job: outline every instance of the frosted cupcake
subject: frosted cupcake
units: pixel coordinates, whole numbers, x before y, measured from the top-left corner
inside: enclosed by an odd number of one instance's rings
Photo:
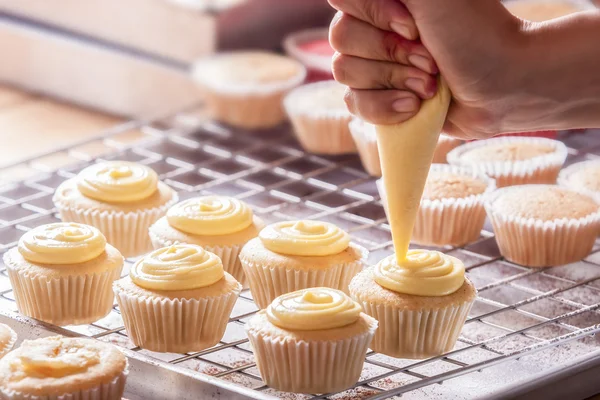
[[[451,151],[448,155],[448,162],[453,165],[470,167],[476,171],[487,175],[495,179],[497,187],[537,183],[543,183],[554,184],[568,154],[566,146],[558,141],[544,138],[524,137],[501,137],[471,142],[463,145]]]
[[[98,228],[106,237],[107,241],[121,251],[125,257],[137,256],[151,250],[152,246],[148,238],[148,229],[152,223],[164,215],[169,207],[177,202],[177,194],[165,184],[159,181],[156,173],[147,166],[135,163],[120,161],[97,163],[84,169],[75,177],[64,182],[56,189],[53,199],[63,221],[84,223]]]
[[[462,246],[478,239],[484,224],[486,215],[483,203],[484,194],[493,191],[495,187],[495,181],[464,167],[458,167],[445,164],[432,164],[420,203],[411,241],[420,245],[435,246]],[[381,179],[376,182],[383,203],[387,211],[387,201],[384,187]]]
[[[245,328],[254,352],[262,378],[267,385],[278,390],[299,393],[328,393],[342,391],[354,385],[359,379],[369,345],[377,328],[377,321],[362,312],[360,306],[341,291],[322,287],[301,290],[283,295],[275,299],[266,310],[261,311],[249,320]]]
[[[559,175],[558,180],[559,185],[567,188],[581,192],[595,199],[597,202],[600,201],[600,160],[591,160],[574,164],[562,170]]]
[[[135,344],[145,349],[158,352],[183,353],[202,350],[216,345],[222,338],[231,312],[241,290],[241,285],[229,274],[224,272],[222,263],[218,257],[199,246],[184,244],[179,244],[156,250],[137,261],[132,267],[129,276],[115,282],[113,287],[123,318],[128,335]]]
[[[302,289],[314,287],[329,287],[347,292],[349,282],[364,266],[368,252],[362,247],[351,242],[348,234],[333,224],[317,221],[286,221],[269,225],[260,232],[259,237],[251,240],[243,248],[240,254],[240,261],[248,279],[253,297],[259,308],[264,309],[277,297],[283,294]]]
[[[349,288],[351,296],[363,307],[364,312],[379,321],[379,327],[370,346],[372,350],[396,358],[420,359],[437,356],[452,350],[468,315],[470,309],[476,297],[476,288],[465,276],[465,267],[460,260],[436,251],[410,250],[405,260],[399,263],[394,255],[385,258],[374,267],[366,269],[353,279]]]
[[[356,147],[349,130],[348,124],[353,119],[344,102],[344,95],[346,87],[333,80],[304,85],[292,91],[284,98],[284,106],[287,114],[292,123],[296,136],[304,149],[310,152],[321,154],[333,154],[356,153]]]
[[[11,329],[8,325],[4,324],[0,324],[0,359],[10,351],[13,347],[17,339],[17,335],[15,331]]]
[[[76,223],[55,223],[34,228],[26,233],[20,238],[18,246],[5,253],[4,260],[15,297],[17,308],[24,315],[57,325],[71,325],[91,323],[104,317],[111,311],[114,299],[111,289],[112,282],[119,278],[123,267],[124,259],[117,249],[106,243],[105,237],[94,227]]]
[[[546,267],[566,264],[578,261],[586,257],[591,251],[600,228],[600,209],[598,203],[586,195],[567,189],[551,185],[523,185],[499,190],[486,197],[485,207],[492,224],[501,253],[507,259],[518,264],[531,267]]]
[[[117,400],[122,397],[128,373],[128,363],[126,357],[112,345],[91,339],[83,338],[70,338],[54,336],[33,340],[27,340],[17,349],[11,352],[0,360],[0,398],[8,400],[55,400],[78,399]]]
[[[260,51],[238,51],[211,56],[200,60],[194,65],[192,73],[194,80],[203,91],[210,116],[217,120],[239,128],[257,129],[274,127],[285,121],[285,115],[282,104],[283,99],[287,92],[302,83],[306,76],[306,69],[301,63],[290,58],[272,53]]]
[[[265,225],[259,217],[253,215],[251,208],[245,203],[234,198],[223,196],[206,196],[186,200],[175,205],[169,209],[166,216],[160,219],[150,227],[149,232],[150,238],[155,249],[175,244],[184,243],[202,246],[206,250],[215,254],[221,259],[225,271],[229,273],[244,286],[247,287],[247,280],[242,269],[238,256],[243,245],[253,238],[257,237],[259,232]]]

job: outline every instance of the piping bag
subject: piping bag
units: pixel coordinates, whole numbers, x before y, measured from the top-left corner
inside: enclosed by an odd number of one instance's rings
[[[378,148],[380,156],[382,169],[382,176],[388,203],[388,216],[396,258],[399,264],[405,260],[415,223],[418,210],[435,149],[448,112],[451,99],[451,92],[441,75],[438,82],[438,91],[433,98],[423,101],[419,112],[412,118],[402,123],[395,125],[376,125]]]

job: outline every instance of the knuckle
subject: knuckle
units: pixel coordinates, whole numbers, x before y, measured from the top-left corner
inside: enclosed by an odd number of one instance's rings
[[[347,84],[348,80],[348,66],[347,57],[339,53],[335,53],[332,60],[332,72],[335,79],[339,82],[343,84]]]
[[[348,88],[345,91],[343,99],[349,112],[354,115],[356,115],[356,106],[355,97],[353,92],[352,89]]]
[[[331,22],[329,32],[329,40],[331,45],[333,49],[337,51],[341,51],[345,42],[346,34],[345,23],[346,25],[346,19],[343,13],[338,12]]]

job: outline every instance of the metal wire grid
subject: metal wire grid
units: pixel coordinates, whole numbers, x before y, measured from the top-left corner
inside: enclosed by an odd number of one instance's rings
[[[244,322],[257,311],[248,290],[243,291],[233,312],[225,335],[219,345],[204,351],[180,355],[152,353],[134,346],[128,339],[117,307],[105,318],[90,325],[68,327],[70,330],[138,351],[167,362],[189,368],[279,397],[322,399],[358,398],[381,399],[406,393],[547,349],[555,349],[559,360],[566,361],[599,348],[600,343],[593,335],[600,331],[600,242],[586,260],[572,265],[541,270],[524,268],[510,263],[501,258],[490,228],[486,226],[479,240],[464,248],[440,248],[466,262],[468,276],[478,287],[479,297],[463,330],[456,349],[444,355],[424,360],[399,360],[371,352],[367,355],[364,372],[356,387],[342,393],[309,396],[280,393],[265,386],[260,377],[243,330]],[[62,180],[73,176],[82,168],[99,159],[126,159],[150,165],[160,174],[161,179],[179,191],[182,198],[211,193],[235,196],[251,204],[259,216],[267,220],[306,218],[330,221],[349,231],[355,240],[370,250],[370,261],[374,262],[393,252],[391,237],[373,179],[364,173],[356,156],[322,157],[304,153],[287,128],[257,133],[235,131],[194,118],[179,116],[136,127],[150,135],[138,142],[125,146],[111,147],[111,139],[136,126],[131,124],[115,128],[100,142],[108,148],[99,154],[97,147],[87,155],[84,150],[95,148],[85,144],[65,150],[76,162],[21,182],[0,187],[0,254],[13,246],[23,232],[37,225],[58,221],[51,200],[52,192]],[[600,153],[600,137],[591,133],[565,134],[561,137],[570,148],[569,162],[598,157]],[[16,308],[4,266],[0,270],[0,307]],[[127,273],[132,260],[128,260],[123,274]]]

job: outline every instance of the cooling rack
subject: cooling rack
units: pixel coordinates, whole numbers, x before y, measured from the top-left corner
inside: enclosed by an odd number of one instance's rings
[[[243,329],[244,324],[257,310],[249,290],[244,290],[233,311],[224,338],[217,346],[203,351],[185,354],[153,353],[134,346],[128,339],[117,305],[106,318],[89,325],[65,327],[66,331],[110,342],[129,350],[126,354],[157,362],[156,385],[168,384],[161,380],[160,368],[174,368],[191,376],[211,376],[210,382],[218,382],[214,394],[219,395],[218,385],[224,385],[244,398],[333,399],[367,398],[380,399],[403,395],[413,398],[488,398],[514,396],[559,398],[566,387],[570,398],[580,398],[600,391],[600,384],[585,375],[600,370],[600,342],[595,335],[600,329],[600,241],[589,257],[578,263],[546,269],[528,269],[508,262],[501,257],[490,226],[486,224],[478,241],[465,247],[438,249],[461,259],[466,264],[468,277],[477,285],[479,295],[454,350],[441,356],[423,360],[400,360],[369,351],[361,378],[355,387],[341,393],[305,395],[281,393],[267,387],[261,379]],[[180,192],[181,199],[203,194],[233,195],[249,203],[258,215],[268,221],[304,218],[329,221],[350,232],[354,240],[370,250],[369,262],[375,262],[393,252],[390,232],[374,181],[363,170],[356,155],[325,157],[304,153],[287,126],[257,133],[236,130],[210,122],[202,117],[201,111],[188,111],[153,121],[134,121],[114,127],[99,138],[32,159],[0,170],[0,221],[0,255],[15,244],[23,232],[38,225],[58,221],[51,199],[53,191],[61,182],[96,160],[121,159],[144,163],[156,170],[162,180]],[[559,134],[569,148],[568,163],[600,157],[600,136],[597,131]],[[0,266],[0,310],[17,310],[4,266]],[[124,275],[134,260],[128,259]]]

